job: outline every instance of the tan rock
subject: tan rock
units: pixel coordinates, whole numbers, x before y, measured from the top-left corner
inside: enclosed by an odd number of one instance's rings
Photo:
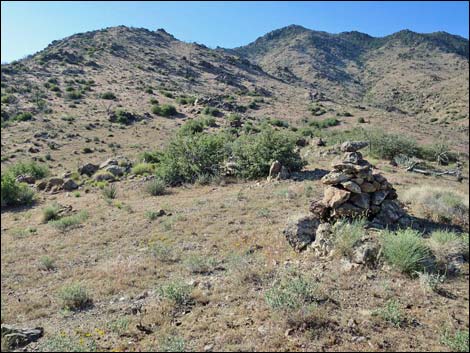
[[[357,194],[361,193],[361,189],[359,185],[352,181],[347,181],[340,184],[347,190]]]
[[[324,194],[323,203],[329,206],[330,207],[335,208],[344,203],[348,200],[351,194],[349,191],[333,187],[328,187],[327,189],[326,187]]]

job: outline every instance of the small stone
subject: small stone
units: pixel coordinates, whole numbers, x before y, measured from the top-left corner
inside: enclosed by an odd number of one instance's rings
[[[78,186],[74,180],[70,179],[67,179],[63,184],[63,188],[65,191],[69,191],[74,190],[78,188]]]
[[[379,252],[379,246],[375,243],[371,242],[367,242],[354,249],[352,257],[352,262],[359,264],[371,265],[375,264],[377,260],[377,256]]]
[[[388,196],[389,192],[385,190],[381,190],[383,191],[377,191],[372,194],[372,198],[371,202],[375,205],[380,205],[386,198]]]
[[[99,168],[99,166],[95,164],[89,163],[86,164],[78,168],[78,171],[80,175],[82,175],[84,174],[88,176],[92,176]]]
[[[370,205],[370,198],[369,194],[365,193],[362,193],[358,194],[352,194],[349,201],[355,205],[363,209],[368,209]]]

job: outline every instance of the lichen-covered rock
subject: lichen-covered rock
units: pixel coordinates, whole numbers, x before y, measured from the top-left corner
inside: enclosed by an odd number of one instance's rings
[[[359,185],[352,181],[347,181],[340,184],[347,190],[352,192],[353,193],[359,194],[361,193],[361,189]]]
[[[368,143],[364,141],[345,141],[340,147],[341,151],[344,152],[355,152],[359,150],[368,146]]]
[[[330,207],[335,208],[346,202],[349,198],[351,194],[349,191],[333,187],[329,187],[325,189],[324,196],[322,202]]]
[[[367,211],[349,202],[347,202],[342,204],[336,208],[333,209],[332,215],[336,218],[354,218],[365,214],[366,212]]]
[[[332,226],[328,223],[321,223],[318,227],[315,236],[314,242],[310,245],[310,249],[314,250],[315,255],[319,257],[326,257],[330,255],[333,249],[334,244],[332,238]]]
[[[328,185],[335,185],[349,180],[353,177],[352,176],[348,174],[340,172],[332,172],[322,177],[322,179],[321,180],[323,184]]]
[[[91,176],[99,169],[99,166],[95,164],[89,163],[86,164],[78,168],[78,171],[80,175],[84,175]]]
[[[43,336],[44,331],[42,327],[30,328],[20,328],[12,325],[2,324],[1,325],[2,351],[5,344],[10,349],[14,349],[26,346],[30,343],[36,341]]]
[[[292,247],[296,251],[300,251],[304,249],[315,240],[315,237],[317,229],[320,224],[320,220],[314,216],[302,214],[300,215],[293,216],[288,219],[286,227],[283,232],[287,240]]]
[[[375,242],[370,241],[366,241],[354,249],[350,260],[354,263],[368,265],[370,266],[376,264],[380,249],[380,245]]]

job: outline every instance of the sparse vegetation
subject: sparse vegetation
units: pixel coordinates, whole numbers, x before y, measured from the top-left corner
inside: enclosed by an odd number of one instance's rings
[[[351,222],[345,221],[347,220],[337,222],[333,227],[334,240],[334,244],[337,254],[348,257],[352,257],[352,252],[354,248],[358,243],[363,236],[365,232],[364,228],[365,224],[365,219],[358,219]]]
[[[63,309],[74,311],[85,309],[87,307],[93,302],[87,290],[82,284],[78,283],[74,283],[62,287],[59,293],[59,298],[61,301]]]
[[[163,179],[156,178],[149,181],[145,184],[145,189],[148,194],[152,196],[160,196],[165,194],[166,190],[166,185]]]
[[[35,192],[27,184],[23,183],[17,182],[12,174],[6,173],[1,176],[1,207],[12,206],[29,205],[33,203],[35,196]]]
[[[50,205],[43,209],[42,215],[42,219],[43,223],[46,223],[52,220],[57,220],[59,217],[60,206],[56,203],[54,203]]]
[[[167,283],[158,288],[158,292],[161,297],[172,301],[178,305],[182,305],[186,304],[190,301],[192,289],[190,285],[186,284],[180,280],[174,280]]]
[[[58,230],[62,232],[64,232],[80,224],[88,218],[88,213],[85,211],[81,211],[76,214],[68,216],[63,217],[57,220],[51,221],[48,223],[52,226]]]
[[[172,105],[165,104],[161,105],[153,105],[151,111],[152,109],[152,113],[153,113],[160,116],[167,117],[173,116],[177,114],[177,109]]]
[[[409,275],[414,275],[419,272],[423,272],[428,271],[433,268],[434,260],[430,249],[425,242],[420,233],[411,229],[406,229],[404,230],[400,230],[394,233],[387,231],[383,233],[382,242],[383,240],[383,254],[386,261],[400,271]]]

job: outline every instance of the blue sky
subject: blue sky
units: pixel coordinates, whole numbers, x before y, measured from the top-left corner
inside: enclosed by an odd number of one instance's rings
[[[335,33],[345,31],[356,30],[375,36],[384,36],[403,29],[408,29],[422,33],[445,31],[468,38],[469,16],[469,6],[467,1],[455,2],[448,1],[436,2],[284,2],[139,2],[81,2],[1,1],[1,62],[9,62],[37,52],[47,46],[51,41],[81,32],[119,25],[142,27],[152,30],[163,28],[181,40],[201,43],[211,47],[219,46],[229,48],[247,44],[269,31],[291,24],[298,24],[308,28]]]

